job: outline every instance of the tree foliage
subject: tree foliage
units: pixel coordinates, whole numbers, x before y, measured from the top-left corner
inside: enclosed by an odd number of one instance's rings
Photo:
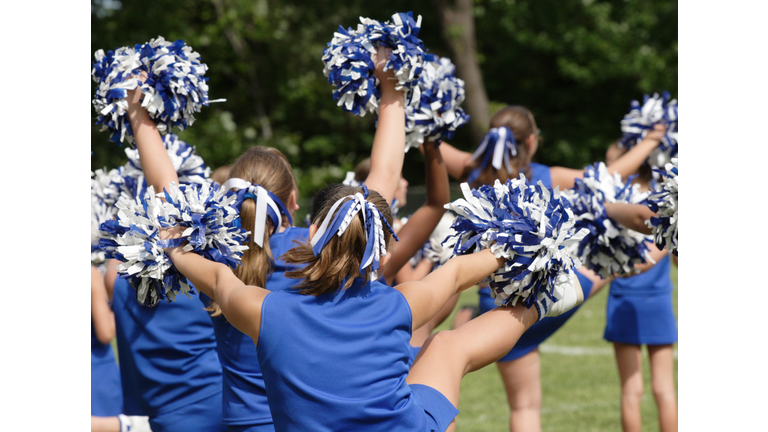
[[[168,40],[182,39],[201,54],[201,60],[207,64],[211,99],[226,98],[227,102],[212,104],[199,114],[194,125],[178,135],[193,146],[213,168],[230,163],[249,146],[264,145],[278,148],[290,159],[305,199],[327,183],[340,181],[355,164],[369,154],[375,130],[374,116],[356,117],[342,111],[333,101],[331,88],[322,73],[321,54],[338,26],[355,27],[360,15],[384,21],[394,12],[412,10],[423,17],[421,36],[431,53],[451,57],[440,19],[440,1],[397,1],[382,2],[351,0],[342,5],[326,0],[157,0],[150,2],[92,0],[90,57],[98,49],[108,50],[143,43],[161,34]],[[521,104],[531,108],[546,139],[535,159],[547,164],[579,167],[603,158],[605,147],[620,134],[619,121],[633,99],[642,98],[643,93],[666,90],[677,96],[677,3],[673,1],[619,1],[561,0],[557,1],[475,0],[474,13],[479,63],[492,111],[506,104]],[[114,167],[125,163],[123,149],[108,140],[108,135],[92,126],[92,168]],[[415,184],[423,182],[420,154],[406,157],[405,176]],[[476,145],[467,130],[460,130],[453,140],[458,147],[470,150]]]

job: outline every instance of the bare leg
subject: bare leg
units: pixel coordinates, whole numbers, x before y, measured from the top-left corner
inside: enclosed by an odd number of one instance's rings
[[[117,416],[111,417],[101,417],[91,416],[91,432],[120,432],[121,428],[120,422]]]
[[[484,314],[456,329],[438,332],[427,339],[415,361],[406,380],[410,384],[422,384],[432,387],[444,395],[454,406],[458,407],[461,380],[465,374],[483,367],[499,359],[510,350],[525,331],[537,321],[538,314],[535,308],[527,309],[520,304],[514,307],[499,307]],[[448,430],[455,428],[455,420]]]
[[[674,359],[673,347],[670,343],[669,345],[649,345],[648,347],[652,379],[652,388],[658,409],[659,414],[660,432],[677,432],[678,428],[678,419],[676,398],[674,380]]]
[[[541,432],[541,422],[540,417],[542,397],[540,366],[540,357],[538,348],[522,357],[508,362],[497,363],[507,393],[510,409],[510,431]]]
[[[441,324],[450,314],[453,310],[458,300],[460,294],[453,295],[439,312],[426,324],[412,332],[411,345],[415,347],[422,346],[426,340],[431,334],[433,330]]]
[[[614,343],[615,353],[618,367],[622,390],[621,395],[621,413],[623,432],[641,432],[641,422],[640,407],[643,391],[643,384],[641,363],[642,359],[641,346],[629,344]]]

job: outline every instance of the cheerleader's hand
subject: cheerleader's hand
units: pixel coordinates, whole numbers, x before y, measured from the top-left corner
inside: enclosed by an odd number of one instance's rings
[[[181,226],[177,225],[176,226],[159,230],[158,235],[161,240],[168,240],[181,238],[185,228]],[[168,252],[178,247],[183,247],[183,245],[178,246],[166,247],[164,251]]]
[[[663,124],[655,124],[653,130],[647,133],[645,139],[649,139],[656,140],[660,142],[663,137],[665,136],[667,129]]]
[[[390,69],[384,72],[384,67],[392,53],[392,49],[380,45],[376,54],[372,58],[375,65],[374,75],[378,78],[381,83],[389,83],[393,88],[397,81],[393,69]]]
[[[127,90],[127,99],[129,106],[135,106],[140,104],[143,98],[143,93],[141,89],[141,85],[145,82],[148,77],[147,73],[145,71],[141,71],[138,75],[134,76],[139,82],[139,86],[135,89]]]

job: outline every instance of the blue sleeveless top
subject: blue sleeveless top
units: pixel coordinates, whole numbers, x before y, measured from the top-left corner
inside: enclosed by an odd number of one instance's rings
[[[532,162],[529,164],[531,176],[529,183],[536,184],[539,180],[543,183],[545,187],[552,188],[552,184],[550,171],[550,167],[538,163]]]
[[[318,296],[302,295],[295,289],[269,293],[265,298],[262,308],[261,329],[257,348],[276,431],[311,431],[315,432],[349,430],[381,431],[426,430],[425,410],[415,400],[405,380],[408,374],[412,317],[409,305],[400,292],[377,281],[368,282],[358,277],[349,289]]]
[[[152,416],[191,404],[221,392],[221,369],[216,352],[216,345],[210,320],[198,299],[180,295],[171,303],[162,301],[155,307],[144,307],[135,299],[136,291],[126,280],[119,277],[114,281],[113,308],[116,324],[116,333],[124,401],[124,414]]]
[[[667,294],[673,290],[673,285],[670,277],[671,261],[668,254],[648,270],[640,274],[624,278],[618,278],[613,280],[610,285],[610,293],[615,294],[639,296],[651,296],[661,294]]]
[[[211,318],[217,343],[217,350],[223,373],[222,416],[222,423],[226,425],[264,424],[273,423],[268,404],[264,382],[257,358],[256,349],[253,339],[238,330],[228,322],[222,314]],[[285,289],[298,281],[284,277],[285,272],[294,269],[295,266],[287,264],[278,258],[294,246],[293,240],[308,239],[308,228],[290,227],[284,231],[270,236],[270,246],[275,262],[274,271],[267,280],[265,288],[271,291],[279,291]],[[199,298],[207,306],[210,301],[209,297],[201,293]]]

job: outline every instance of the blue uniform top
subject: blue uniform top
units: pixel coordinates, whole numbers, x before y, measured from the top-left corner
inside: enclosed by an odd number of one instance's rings
[[[155,307],[142,306],[135,298],[136,292],[125,279],[118,277],[115,281],[112,307],[115,315],[117,342],[124,402],[124,414],[129,415],[153,416],[188,405],[221,392],[221,369],[216,352],[216,344],[210,320],[198,299],[180,295],[171,303],[161,302]]]
[[[528,183],[535,184],[540,180],[546,188],[552,188],[551,175],[550,171],[550,167],[539,163],[531,162],[529,165],[531,174],[531,178]]]
[[[217,350],[223,373],[223,387],[222,402],[223,406],[222,423],[226,425],[259,425],[273,423],[268,404],[264,382],[257,358],[256,349],[253,339],[238,330],[228,322],[222,314],[211,318],[217,342]],[[287,264],[278,258],[294,246],[293,239],[308,239],[308,228],[290,227],[284,231],[270,236],[270,246],[275,262],[274,270],[267,280],[265,288],[271,291],[284,290],[297,281],[283,276],[286,271],[292,270],[295,266]],[[210,298],[201,293],[200,298],[207,307]]]
[[[610,285],[610,293],[615,294],[639,296],[649,296],[670,293],[673,289],[673,285],[670,277],[671,261],[668,255],[648,270],[640,274],[624,278],[618,278],[612,281]]]
[[[319,296],[301,295],[294,289],[269,293],[264,299],[257,353],[263,372],[276,431],[312,431],[316,432],[350,430],[381,431],[428,430],[424,408],[416,402],[405,379],[408,374],[412,317],[409,305],[400,292],[377,281],[368,282],[358,277],[350,288]]]

